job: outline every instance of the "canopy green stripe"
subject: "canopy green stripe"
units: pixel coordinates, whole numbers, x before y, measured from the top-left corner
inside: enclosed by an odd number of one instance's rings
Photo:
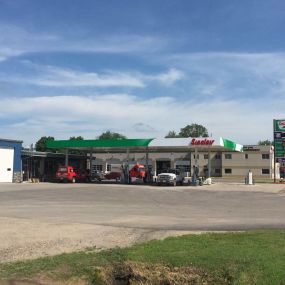
[[[224,138],[220,138],[220,145],[226,148],[231,150],[236,151],[242,152],[243,150],[243,146],[232,141]]]
[[[115,140],[64,140],[48,141],[47,143],[47,147],[50,148],[121,148],[142,147],[147,147],[152,140],[153,139],[117,139]]]

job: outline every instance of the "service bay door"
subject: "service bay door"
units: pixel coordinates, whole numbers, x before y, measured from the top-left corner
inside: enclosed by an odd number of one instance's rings
[[[13,175],[14,153],[14,149],[10,149],[0,148],[0,182],[12,182],[13,180]]]

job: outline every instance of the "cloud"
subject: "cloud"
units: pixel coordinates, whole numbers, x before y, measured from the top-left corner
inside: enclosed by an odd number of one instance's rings
[[[58,87],[79,87],[83,86],[87,87],[89,86],[106,87],[121,86],[140,87],[144,87],[144,83],[140,79],[133,76],[127,73],[119,72],[113,72],[104,74],[100,74],[93,72],[82,72],[54,67],[47,67],[46,70],[42,69],[42,74],[38,77],[30,78],[22,80],[27,83],[41,86]],[[18,78],[19,82],[21,79]]]
[[[100,74],[95,72],[86,72],[52,66],[45,66],[34,64],[28,61],[22,61],[22,64],[32,70],[32,72],[28,74],[23,74],[20,76],[15,75],[9,76],[6,74],[2,74],[0,81],[5,82],[28,85],[26,84],[49,87],[65,87],[69,88],[76,87],[125,87],[123,86],[141,88],[153,82],[157,82],[163,85],[167,85],[168,86],[183,78],[183,73],[176,69],[170,69],[164,73],[154,74],[143,74],[139,72],[108,71]]]
[[[13,25],[9,25],[4,23],[0,23],[0,32],[1,36],[0,39],[0,61],[3,61],[9,58],[21,55],[25,53],[43,51],[57,45],[55,44],[61,40],[56,35],[48,34],[38,34],[30,32],[20,27]]]
[[[156,132],[158,131],[154,128],[155,127],[148,124],[146,124],[142,122],[137,122],[139,123],[136,123],[132,126],[136,132],[144,133],[148,134],[149,133]]]
[[[143,76],[148,80],[153,81],[157,81],[165,85],[171,85],[180,80],[184,78],[184,74],[182,71],[175,68],[172,68],[167,71],[167,72],[155,75],[153,75]]]
[[[159,50],[168,44],[166,40],[161,38],[144,35],[126,34],[114,35],[110,34],[106,35],[95,35],[83,38],[78,30],[76,34],[67,35],[66,33],[52,33],[54,32],[39,33],[35,31],[29,31],[21,27],[1,22],[0,23],[0,61],[6,60],[12,57],[19,56],[28,53],[55,52],[74,52],[85,53],[89,52],[98,53],[125,53],[148,52],[153,52]]]
[[[187,86],[183,86],[191,96],[199,97],[203,100],[207,100],[208,97],[224,98],[226,99],[233,98],[236,100],[242,100],[247,97],[252,97],[258,100],[271,97],[281,97],[285,90],[285,53],[249,53],[217,52],[207,52],[203,53],[190,53],[162,56],[157,63],[168,65],[175,65],[178,69],[182,71],[187,79]],[[153,58],[155,64],[157,59]]]
[[[131,138],[163,137],[170,130],[178,130],[188,124],[197,123],[206,126],[209,132],[215,137],[221,136],[229,138],[244,144],[253,144],[262,139],[272,139],[272,118],[282,118],[285,97],[271,105],[267,101],[257,103],[253,100],[241,102],[232,100],[224,101],[214,100],[204,104],[198,101],[186,100],[183,104],[174,98],[166,97],[144,99],[126,94],[111,94],[86,97],[76,96],[67,96],[12,98],[2,98],[0,108],[1,130],[1,137],[23,139],[27,145],[45,135],[50,135],[60,139],[67,139],[71,136],[78,135],[91,139],[96,137],[104,131],[109,130],[124,134]]]

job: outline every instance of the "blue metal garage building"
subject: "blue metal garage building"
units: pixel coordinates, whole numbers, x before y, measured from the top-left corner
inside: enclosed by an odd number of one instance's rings
[[[4,139],[0,138],[0,182],[21,182],[22,180],[21,163],[21,159],[22,141],[16,140]]]

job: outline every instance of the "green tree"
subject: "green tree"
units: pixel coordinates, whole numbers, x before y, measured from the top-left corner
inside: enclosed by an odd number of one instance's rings
[[[261,139],[258,143],[258,145],[272,145],[273,143],[269,140],[268,139],[263,141]]]
[[[174,138],[178,137],[178,136],[174,130],[173,131],[169,131],[167,135],[166,134],[165,138]]]
[[[190,137],[209,137],[207,129],[203,126],[198,124],[190,124],[192,125],[188,125],[183,128],[181,128],[179,133],[179,137],[185,137],[183,138]]]
[[[108,131],[105,132],[101,134],[98,138],[100,140],[115,139],[124,139],[128,138],[126,136],[119,133],[113,132],[112,132],[108,130]]]
[[[83,140],[85,139],[81,136],[79,136],[77,137],[73,136],[72,138],[71,136],[69,140]]]
[[[36,143],[35,148],[36,146],[36,151],[40,151],[45,152],[49,151],[50,152],[54,152],[57,150],[53,149],[48,149],[47,146],[47,142],[49,141],[53,141],[55,140],[54,137],[49,136],[47,137],[48,136],[44,136],[40,138]]]
[[[84,151],[76,150],[69,150],[69,154],[80,155],[85,155],[85,152]],[[85,139],[81,136],[76,136],[78,137],[72,136],[69,140],[83,140]]]

